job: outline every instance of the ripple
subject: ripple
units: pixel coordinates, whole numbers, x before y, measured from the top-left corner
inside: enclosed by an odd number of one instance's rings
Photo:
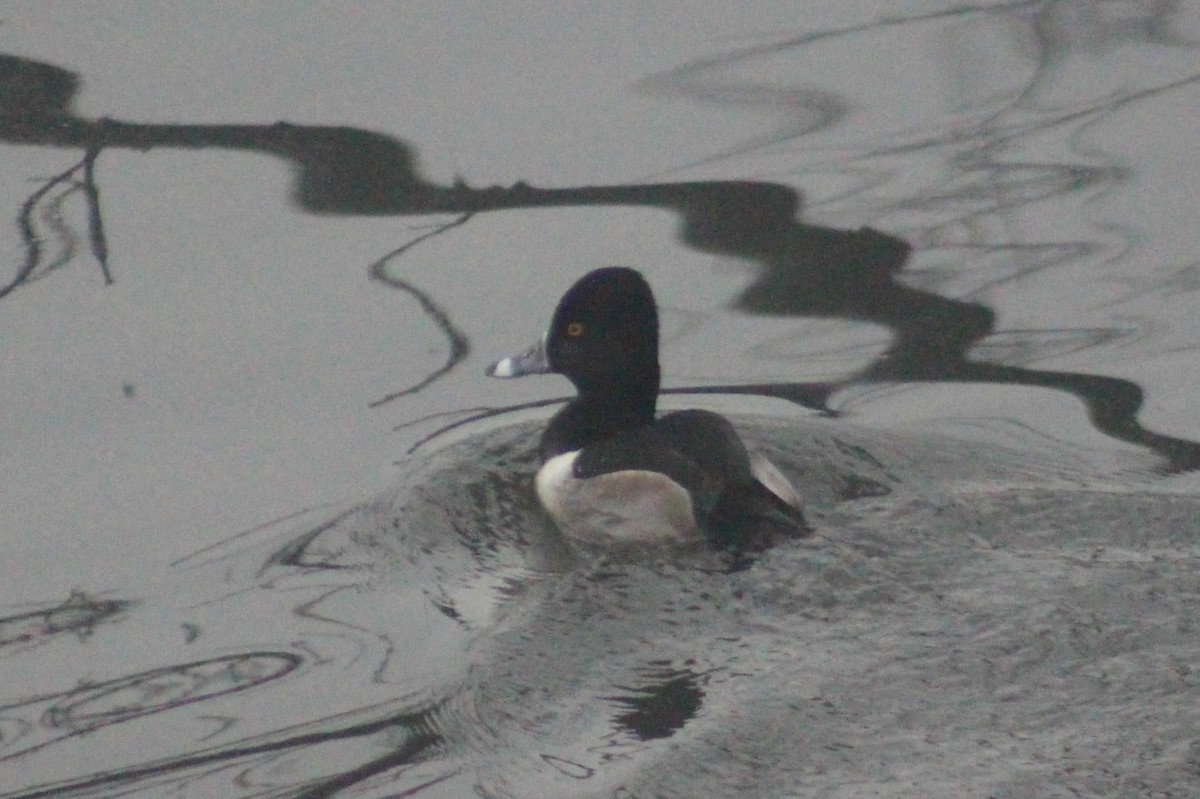
[[[121,722],[144,715],[244,690],[283,677],[298,667],[303,660],[295,654],[282,652],[262,652],[228,656],[167,667],[124,677],[73,691],[47,709],[44,720],[51,727],[78,731]]]
[[[82,593],[75,593],[65,602],[60,605],[0,618],[0,647],[21,643],[41,641],[69,633],[87,634],[98,624],[112,619],[131,607],[135,603],[125,600],[95,600]]]

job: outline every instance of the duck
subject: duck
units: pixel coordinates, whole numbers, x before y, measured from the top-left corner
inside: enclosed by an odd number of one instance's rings
[[[567,538],[587,548],[699,544],[734,553],[759,551],[783,539],[811,534],[795,488],[778,467],[745,445],[732,423],[718,413],[697,408],[657,415],[660,382],[658,309],[651,287],[640,271],[615,265],[588,272],[564,293],[542,338],[522,354],[500,359],[486,370],[491,377],[508,378],[551,373],[565,376],[577,392],[547,423],[540,440],[541,465],[533,481],[538,501]]]

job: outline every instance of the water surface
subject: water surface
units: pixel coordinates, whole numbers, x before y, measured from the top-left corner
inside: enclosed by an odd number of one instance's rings
[[[1200,720],[1185,698],[1194,690],[1196,393],[1194,150],[1200,19],[1185,3],[887,3],[759,4],[754,19],[722,6],[455,8],[417,5],[322,8],[15,5],[0,26],[0,199],[12,220],[2,240],[4,570],[0,593],[0,795],[376,796],[703,795],[1185,795],[1195,776]],[[784,463],[807,497],[820,534],[736,569],[711,554],[602,564],[573,556],[533,504],[531,439],[564,381],[486,382],[482,366],[537,336],[559,293],[585,271],[609,262],[643,269],[664,305],[666,402],[737,412],[746,434]]]

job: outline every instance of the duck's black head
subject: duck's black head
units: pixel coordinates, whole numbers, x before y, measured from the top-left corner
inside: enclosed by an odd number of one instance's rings
[[[619,387],[652,385],[651,394],[656,396],[659,384],[658,345],[659,333],[657,311],[651,288],[639,272],[625,267],[606,267],[589,273],[568,290],[559,303],[544,341],[549,370],[566,376],[582,394]]]
[[[623,267],[605,267],[589,273],[572,286],[560,300],[544,339],[521,355],[503,359],[487,370],[494,377],[511,377],[550,372],[564,375],[575,385],[579,395],[553,419],[542,441],[547,454],[571,450],[643,425],[653,424],[660,378],[658,358],[659,333],[657,311],[650,285],[636,270]]]

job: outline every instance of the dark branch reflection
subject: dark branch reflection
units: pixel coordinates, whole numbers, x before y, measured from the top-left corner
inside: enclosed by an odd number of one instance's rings
[[[709,181],[542,189],[521,183],[508,187],[441,186],[430,183],[416,171],[412,147],[384,134],[350,127],[301,126],[283,122],[266,125],[147,124],[109,119],[83,119],[70,112],[70,100],[79,82],[77,76],[61,68],[13,56],[0,56],[0,142],[84,149],[93,210],[93,251],[103,254],[103,240],[90,166],[101,149],[211,148],[259,152],[284,158],[296,167],[295,202],[310,213],[355,215],[470,214],[526,208],[602,206],[643,206],[673,210],[679,215],[681,239],[700,251],[740,258],[760,267],[754,281],[734,304],[749,314],[858,320],[883,325],[895,333],[890,349],[860,373],[834,383],[780,383],[767,386],[745,385],[721,390],[781,397],[819,410],[835,388],[853,381],[930,381],[998,383],[1052,388],[1076,395],[1086,404],[1092,424],[1107,435],[1154,449],[1166,459],[1169,473],[1200,468],[1200,444],[1147,431],[1136,419],[1144,394],[1136,383],[1116,378],[971,361],[968,352],[995,329],[995,316],[988,307],[901,285],[896,279],[910,252],[908,243],[870,227],[847,232],[800,222],[801,197],[787,185],[752,181]],[[467,342],[446,319],[441,326],[453,349],[444,373],[466,354]],[[36,273],[37,241],[27,236],[30,258],[0,295],[13,289]]]

